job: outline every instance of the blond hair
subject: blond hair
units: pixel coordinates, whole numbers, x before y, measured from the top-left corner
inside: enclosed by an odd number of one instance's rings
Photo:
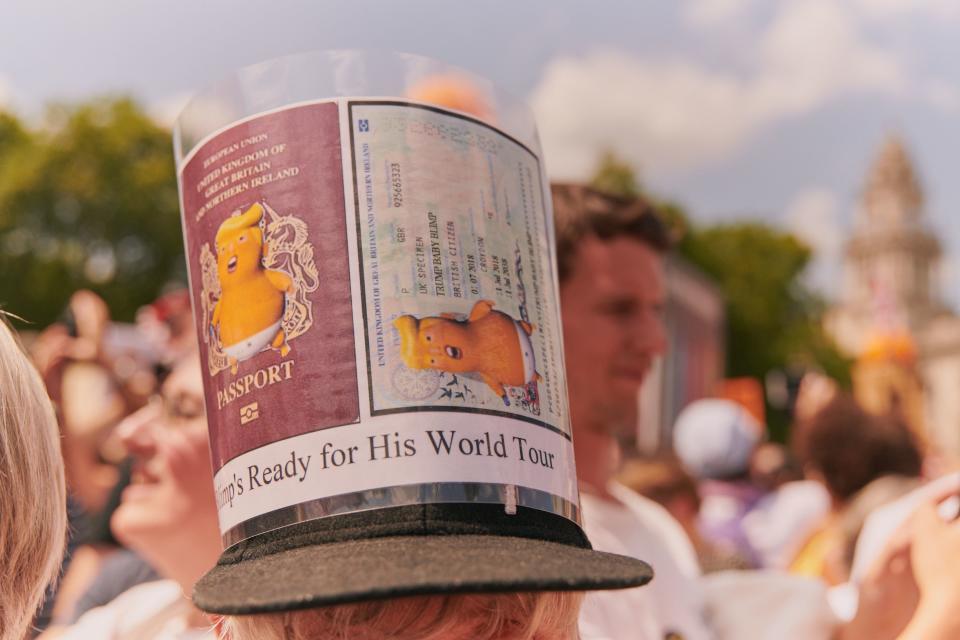
[[[55,578],[59,570],[65,545],[67,527],[65,479],[56,418],[40,376],[27,358],[20,344],[0,311],[0,576],[0,640],[21,640],[43,599],[46,588]]]
[[[271,614],[227,617],[224,622],[228,640],[382,640],[401,637],[405,640],[574,640],[577,636],[577,619],[583,594],[575,592],[540,592],[536,593],[472,594],[410,597]]]

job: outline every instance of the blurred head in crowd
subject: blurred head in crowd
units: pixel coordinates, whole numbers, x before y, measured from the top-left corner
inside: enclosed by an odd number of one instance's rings
[[[582,595],[574,592],[529,593],[429,596],[392,599],[282,613],[231,617],[226,621],[233,640],[385,640],[391,638],[403,638],[407,640],[575,640],[577,636],[577,618]]]
[[[44,595],[47,586],[57,574],[65,545],[67,528],[65,483],[56,418],[40,377],[23,352],[4,320],[0,317],[0,478],[2,482],[0,493],[0,594],[0,639],[18,640],[23,637]]]
[[[793,421],[801,426],[814,417],[817,413],[831,402],[840,392],[835,380],[817,371],[809,371],[804,374],[800,380],[793,409]]]
[[[894,416],[879,416],[866,412],[849,396],[837,395],[808,421],[798,425],[794,442],[795,449],[807,475],[822,482],[836,504],[845,504],[859,491],[879,477],[892,474],[916,478],[921,473],[922,457],[915,438],[907,426]]]
[[[675,451],[687,470],[700,479],[731,479],[747,477],[754,450],[763,437],[763,427],[740,404],[726,399],[710,398],[694,401],[685,407],[675,421],[673,434]]]
[[[91,290],[79,290],[72,295],[64,314],[63,322],[69,334],[77,340],[73,346],[74,352],[73,356],[78,359],[93,359],[101,348],[110,322],[110,314],[106,302]]]
[[[199,356],[194,352],[177,363],[163,385],[159,398],[128,417],[117,428],[119,437],[134,460],[130,486],[123,491],[120,504],[112,516],[111,527],[117,538],[137,552],[163,575],[189,586],[214,564],[221,550],[204,407],[203,389]]]
[[[154,302],[139,309],[136,316],[137,328],[157,354],[160,364],[166,366],[188,354],[194,347],[195,337],[189,292],[185,289],[179,288],[163,294]]]
[[[620,433],[633,431],[637,420],[637,394],[654,361],[665,351],[666,338],[662,315],[666,295],[663,268],[663,254],[669,246],[668,232],[648,203],[641,199],[615,197],[583,185],[553,184],[552,189],[556,226],[562,321],[573,429]]]
[[[772,491],[789,482],[798,481],[804,479],[802,469],[795,457],[785,445],[773,442],[763,442],[756,447],[751,458],[749,474],[752,482],[758,487],[766,491]]]
[[[80,290],[72,295],[60,321],[50,326],[41,333],[32,345],[32,356],[58,409],[68,487],[73,500],[87,514],[97,513],[106,506],[110,492],[119,479],[117,464],[122,456],[112,445],[110,434],[116,423],[128,413],[128,403],[122,388],[107,359],[104,344],[110,328],[110,314],[105,302],[92,291]]]

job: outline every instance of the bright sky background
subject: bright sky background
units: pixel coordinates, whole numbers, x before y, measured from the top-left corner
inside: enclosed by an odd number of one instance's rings
[[[82,99],[107,93],[129,93],[140,99],[158,118],[169,122],[190,93],[238,66],[306,49],[366,47],[403,50],[433,56],[485,75],[532,103],[542,132],[548,170],[556,178],[583,178],[591,173],[600,150],[608,146],[636,165],[649,189],[685,204],[700,222],[752,217],[793,228],[819,250],[811,280],[827,293],[835,293],[843,234],[851,224],[867,168],[887,133],[896,132],[906,141],[926,189],[928,222],[937,230],[951,257],[944,271],[948,299],[960,302],[960,225],[951,223],[960,208],[957,162],[960,143],[960,1],[954,0],[505,0],[464,2],[460,0],[274,0],[256,3],[243,0],[59,0],[0,0],[0,105],[33,119],[49,101]]]

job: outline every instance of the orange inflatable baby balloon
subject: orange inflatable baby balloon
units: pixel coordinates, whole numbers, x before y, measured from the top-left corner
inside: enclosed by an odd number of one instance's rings
[[[454,74],[436,74],[424,78],[408,90],[408,96],[416,100],[463,111],[483,120],[493,121],[493,112],[487,99],[476,84],[467,77]]]
[[[530,337],[534,329],[533,325],[523,320],[516,320],[502,312],[493,310],[494,302],[483,300],[476,302],[466,320],[459,320],[452,314],[442,314],[438,317],[417,318],[411,315],[403,315],[393,320],[401,338],[401,358],[410,369],[433,369],[454,373],[477,373],[488,386],[509,406],[509,401],[505,386],[522,386],[540,379],[535,366],[534,350]]]
[[[220,225],[215,238],[217,253],[217,271],[222,293],[213,310],[211,324],[229,361],[231,372],[236,374],[239,361],[246,360],[269,346],[280,351],[281,356],[286,356],[290,350],[281,323],[284,311],[285,293],[292,291],[293,282],[290,276],[280,271],[265,269],[261,264],[268,248],[264,244],[259,222],[265,213],[261,204],[255,203],[242,214],[229,217]]]

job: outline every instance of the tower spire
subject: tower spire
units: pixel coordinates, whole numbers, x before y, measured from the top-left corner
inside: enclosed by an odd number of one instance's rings
[[[900,136],[893,134],[888,136],[881,148],[868,173],[862,200],[862,215],[865,221],[870,227],[900,228],[917,225],[922,215],[924,200],[922,189],[908,153]]]

